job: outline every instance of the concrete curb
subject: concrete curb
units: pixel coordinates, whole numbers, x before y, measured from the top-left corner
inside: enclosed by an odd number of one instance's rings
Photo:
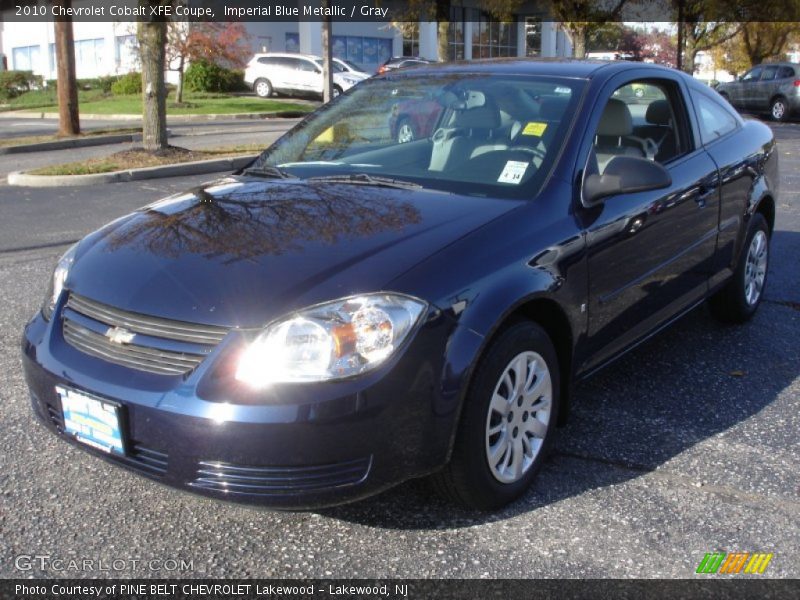
[[[30,152],[48,151],[96,146],[110,144],[130,142],[137,142],[142,140],[142,133],[130,134],[101,135],[82,138],[77,138],[12,146],[4,147],[0,148],[0,155],[14,154]]]
[[[230,119],[235,120],[251,120],[281,118],[298,118],[307,116],[308,112],[289,110],[285,111],[254,113],[233,113],[186,115],[168,115],[167,122],[186,122]],[[0,111],[0,118],[59,119],[58,113],[27,111]],[[141,120],[141,114],[88,114],[80,113],[80,120],[122,120],[126,121]]]
[[[151,167],[96,174],[53,176],[34,175],[22,172],[14,172],[7,174],[8,185],[34,187],[50,187],[83,186],[134,181],[170,177],[203,174],[237,170],[245,166],[259,155],[257,154],[241,156],[175,164],[155,167]]]

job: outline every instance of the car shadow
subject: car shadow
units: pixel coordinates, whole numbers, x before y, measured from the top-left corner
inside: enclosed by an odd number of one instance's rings
[[[353,504],[318,511],[328,517],[385,529],[454,529],[505,520],[592,490],[619,484],[648,473],[714,435],[724,432],[762,411],[800,375],[800,349],[792,342],[800,336],[800,303],[789,298],[798,269],[789,257],[800,252],[800,233],[780,231],[773,238],[773,254],[782,260],[772,262],[770,287],[756,317],[741,327],[718,323],[704,306],[697,308],[670,328],[576,387],[569,423],[558,431],[554,449],[531,489],[517,502],[495,513],[464,510],[436,496],[424,480],[412,480],[373,498]],[[780,276],[773,277],[777,262],[782,263]]]

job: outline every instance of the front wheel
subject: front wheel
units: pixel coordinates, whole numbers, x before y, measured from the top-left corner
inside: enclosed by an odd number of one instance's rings
[[[741,323],[747,321],[754,315],[762,299],[766,284],[769,255],[769,228],[763,214],[755,213],[751,218],[746,239],[734,274],[725,286],[710,298],[709,305],[713,315],[724,322]]]
[[[552,442],[559,407],[559,366],[554,346],[545,331],[535,323],[524,321],[509,327],[490,346],[481,360],[467,394],[450,463],[432,478],[435,487],[444,496],[467,507],[482,510],[497,509],[520,497],[530,486],[539,470]]]
[[[784,98],[778,97],[773,100],[770,106],[770,115],[773,120],[777,122],[782,122],[787,120],[789,115],[789,111],[787,103]]]

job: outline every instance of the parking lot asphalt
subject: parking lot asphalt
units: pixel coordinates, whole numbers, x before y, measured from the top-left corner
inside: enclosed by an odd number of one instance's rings
[[[19,341],[24,322],[39,308],[54,261],[71,241],[131,209],[208,178],[198,177],[58,190],[0,187],[0,367],[6,375],[0,388],[0,576],[275,577],[695,577],[696,567],[707,551],[774,552],[765,576],[800,578],[800,259],[800,123],[777,125],[782,176],[767,294],[753,322],[737,327],[719,325],[703,306],[577,388],[571,422],[558,432],[556,448],[533,488],[518,502],[495,515],[462,511],[436,498],[422,481],[411,481],[368,501],[317,512],[279,513],[200,498],[169,489],[94,458],[56,439],[33,420],[20,366]],[[63,560],[94,560],[92,570],[74,572],[48,566],[20,571],[18,557],[37,554]],[[169,560],[184,561],[184,569],[171,570]],[[120,570],[101,569],[116,560]]]

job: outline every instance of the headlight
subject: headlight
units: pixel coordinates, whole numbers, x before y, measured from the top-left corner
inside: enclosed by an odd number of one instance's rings
[[[42,314],[46,320],[50,320],[58,300],[62,292],[69,271],[74,261],[77,244],[75,244],[64,253],[59,260],[53,273],[47,293],[41,310]]]
[[[357,84],[360,80],[354,78],[346,77],[342,77],[342,81],[349,86],[353,86]]]
[[[237,379],[255,388],[265,387],[274,383],[324,381],[349,377],[374,369],[400,347],[421,317],[427,305],[418,299],[398,294],[377,293],[347,298],[309,308],[272,324],[249,345],[240,357],[236,374]]]

